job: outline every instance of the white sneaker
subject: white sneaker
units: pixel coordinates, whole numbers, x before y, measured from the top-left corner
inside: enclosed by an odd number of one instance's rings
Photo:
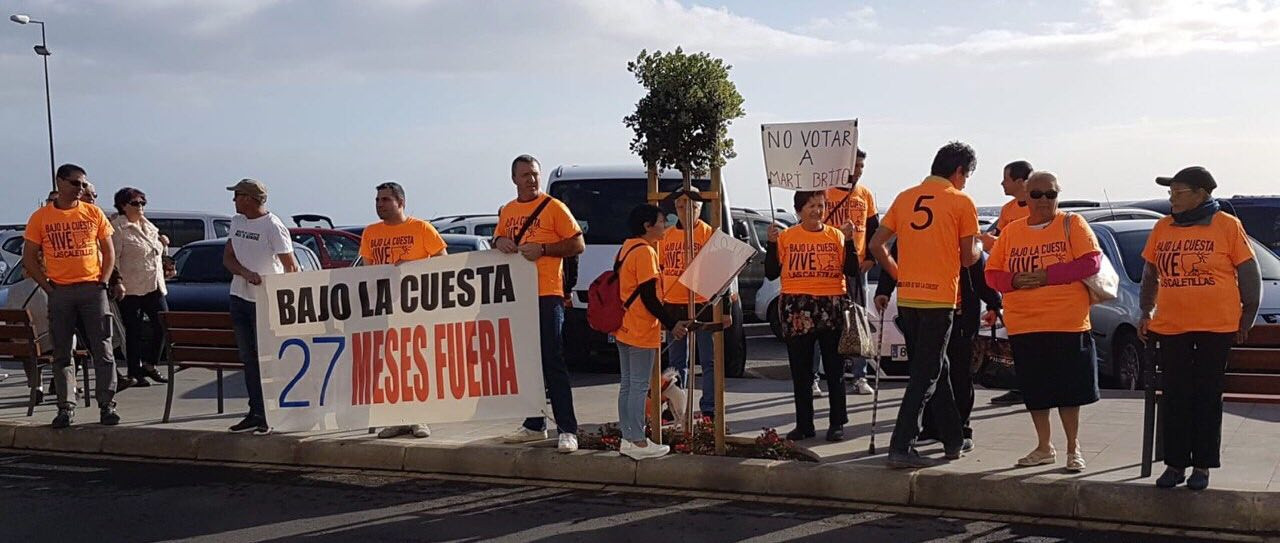
[[[378,439],[388,439],[397,437],[409,433],[411,427],[402,425],[390,426],[382,428],[377,434]]]
[[[578,441],[575,434],[569,433],[560,433],[558,439],[557,450],[562,453],[569,453],[579,450]]]
[[[416,424],[409,427],[409,433],[416,438],[427,438],[432,434],[429,425],[423,424]]]
[[[875,390],[869,384],[866,378],[859,378],[852,385],[853,393],[861,395],[869,395],[874,394]]]
[[[815,379],[812,385],[812,398],[819,398],[823,397],[824,393],[820,386],[818,379]]]
[[[548,438],[548,434],[545,430],[541,431],[535,431],[521,426],[518,430],[502,437],[502,441],[506,443],[526,443],[544,440]]]
[[[668,445],[659,445],[647,440],[647,446],[641,448],[628,440],[622,440],[620,447],[620,453],[637,461],[650,458],[656,458],[666,455],[670,449]]]

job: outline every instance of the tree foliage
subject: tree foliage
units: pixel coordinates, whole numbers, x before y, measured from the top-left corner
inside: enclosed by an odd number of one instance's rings
[[[728,137],[728,125],[735,119],[744,116],[743,99],[728,76],[731,66],[705,53],[687,54],[678,47],[671,53],[641,51],[636,60],[628,62],[628,69],[648,92],[637,102],[635,112],[624,118],[624,124],[635,131],[630,148],[647,163],[656,163],[660,170],[674,168],[689,176],[704,176],[712,167],[719,167],[735,155],[732,139]]]

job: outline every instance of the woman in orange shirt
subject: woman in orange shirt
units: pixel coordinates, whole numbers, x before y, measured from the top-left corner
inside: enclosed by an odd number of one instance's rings
[[[1051,440],[1050,410],[1057,407],[1067,438],[1067,471],[1082,472],[1086,466],[1078,438],[1081,407],[1099,400],[1095,347],[1090,331],[1090,297],[1083,280],[1098,273],[1101,265],[1101,251],[1095,236],[1082,217],[1057,211],[1059,184],[1052,173],[1041,171],[1032,174],[1027,180],[1029,217],[1011,222],[1004,230],[991,251],[985,274],[989,284],[1004,294],[1004,318],[1012,345],[1017,379],[1037,434],[1038,444],[1035,450],[1017,461],[1018,466],[1032,466],[1056,463],[1057,455]]]
[[[1156,480],[1159,488],[1172,488],[1185,481],[1191,490],[1207,489],[1210,469],[1219,467],[1225,366],[1233,343],[1243,342],[1256,318],[1261,296],[1261,275],[1258,263],[1239,219],[1221,211],[1210,193],[1218,186],[1210,173],[1202,167],[1188,167],[1171,177],[1157,178],[1157,183],[1168,187],[1173,214],[1156,222],[1143,253],[1146,263],[1139,297],[1143,317],[1139,325],[1142,338],[1153,341],[1165,376],[1164,397],[1166,410],[1162,414],[1164,460],[1168,469]],[[1186,467],[1194,468],[1189,480],[1186,476]]]
[[[615,261],[615,269],[618,276],[620,299],[625,301],[622,325],[614,334],[619,355],[620,381],[618,407],[622,439],[619,452],[636,460],[663,456],[669,452],[669,446],[654,443],[645,437],[645,406],[654,362],[661,344],[661,329],[668,328],[676,339],[683,339],[687,331],[687,322],[678,320],[668,315],[659,297],[660,274],[658,253],[656,247],[666,231],[665,213],[652,204],[641,204],[632,210],[627,221],[632,237],[624,242]]]
[[[852,236],[852,223],[846,223],[846,231],[824,224],[826,201],[823,191],[797,191],[794,197],[794,205],[801,222],[780,233],[776,226],[770,225],[764,274],[771,280],[781,277],[780,316],[789,359],[796,413],[796,428],[787,434],[787,439],[796,440],[814,437],[816,433],[813,418],[813,366],[815,343],[820,350],[829,389],[829,427],[826,437],[827,441],[842,441],[843,425],[847,423],[846,396],[843,381],[843,358],[838,352],[839,339],[844,327],[844,312],[849,303],[845,277],[858,274],[860,260]]]

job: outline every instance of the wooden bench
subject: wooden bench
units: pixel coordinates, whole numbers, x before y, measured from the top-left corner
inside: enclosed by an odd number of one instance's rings
[[[35,408],[43,399],[43,393],[38,384],[43,382],[42,368],[53,364],[53,354],[42,349],[40,343],[48,334],[37,334],[31,317],[27,309],[0,309],[0,358],[23,362],[24,367],[34,367],[37,375],[37,387],[30,389],[27,416],[32,416]],[[89,388],[89,364],[82,363],[84,383],[83,387],[85,406],[90,407]],[[83,353],[75,353],[76,358],[82,358]]]
[[[163,422],[169,422],[177,372],[192,368],[212,369],[217,373],[217,413],[224,413],[224,389],[223,382],[224,370],[242,370],[244,366],[240,359],[230,313],[206,312],[160,312],[164,335],[164,347],[168,364],[168,384]]]
[[[1280,325],[1265,324],[1254,326],[1245,344],[1232,347],[1229,355],[1224,382],[1224,402],[1280,404]],[[1162,436],[1157,425],[1164,408],[1163,381],[1163,371],[1156,356],[1150,356],[1156,363],[1147,368],[1144,413],[1143,447],[1141,469],[1141,476],[1146,477],[1151,475],[1153,461],[1163,460]]]

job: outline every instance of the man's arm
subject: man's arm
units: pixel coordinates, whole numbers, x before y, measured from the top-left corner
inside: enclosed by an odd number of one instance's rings
[[[887,243],[894,237],[895,232],[887,226],[882,224],[877,230],[869,243],[870,251],[880,265],[883,273],[887,273],[890,278],[898,279],[898,265],[896,261],[889,253],[887,249]]]
[[[960,239],[960,258],[963,267],[968,267],[978,262],[981,256],[981,250],[978,245],[976,236],[967,236]]]
[[[251,284],[261,284],[261,276],[255,272],[244,267],[238,260],[234,252],[233,245],[229,239],[225,246],[223,258],[223,265],[234,275],[238,275],[245,278]]]
[[[101,274],[98,281],[102,283],[108,283],[115,266],[116,258],[114,246],[109,237],[96,240],[101,257]]]
[[[300,269],[295,256],[292,252],[287,253],[282,253],[277,255],[277,257],[281,262],[285,272],[288,273],[298,272]]]
[[[569,238],[553,243],[523,243],[517,249],[527,260],[534,261],[543,256],[560,257],[571,257],[582,253],[586,249],[581,232]]]
[[[27,276],[33,279],[39,287],[48,292],[52,289],[52,285],[48,281],[43,269],[40,264],[40,260],[42,253],[42,247],[38,244],[29,240],[25,240],[22,258],[22,263]]]

